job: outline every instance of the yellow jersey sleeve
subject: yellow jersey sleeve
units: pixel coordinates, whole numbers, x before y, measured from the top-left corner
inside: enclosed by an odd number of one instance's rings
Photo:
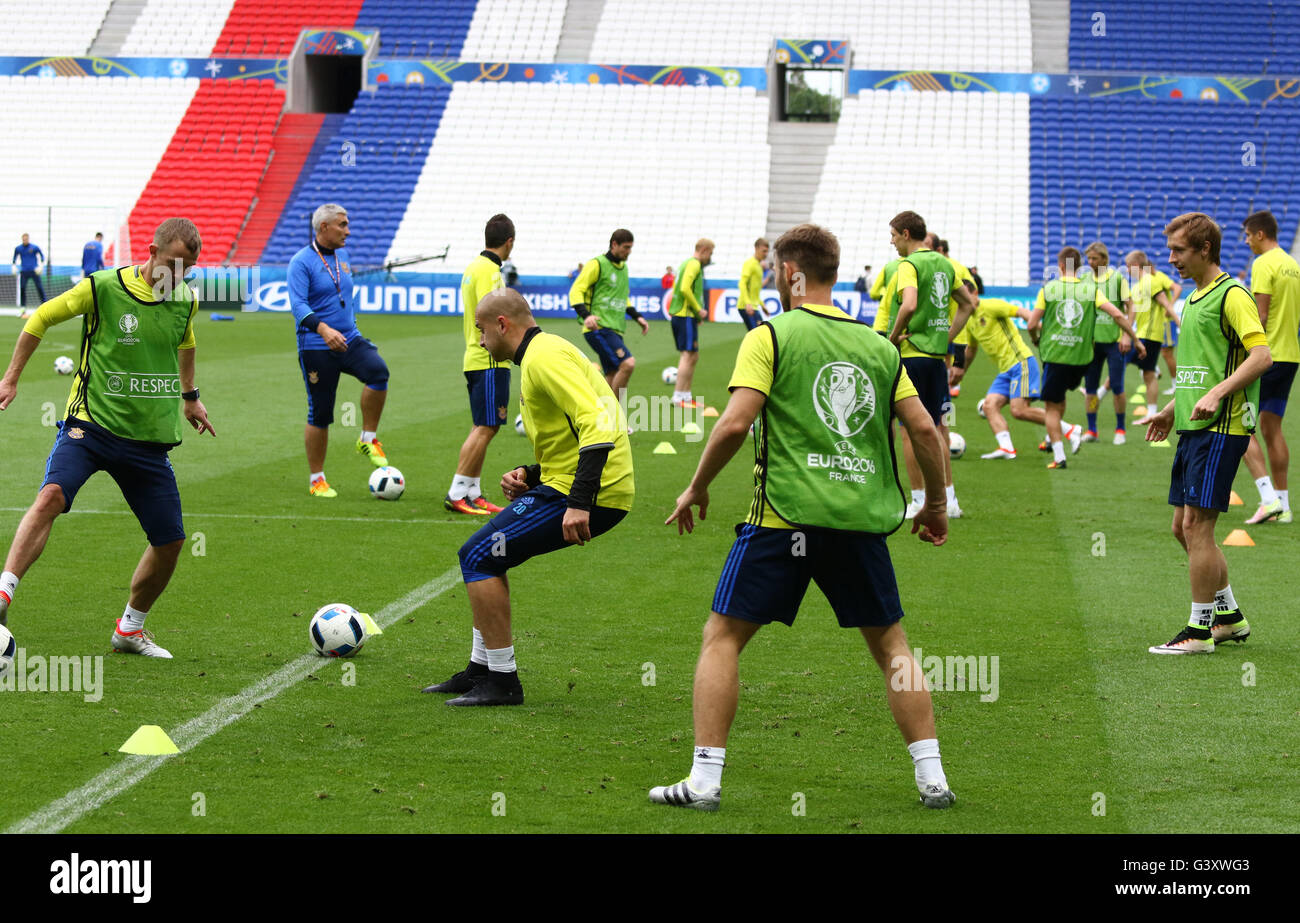
[[[591,259],[586,263],[569,291],[569,302],[571,306],[577,304],[590,305],[590,294],[599,277],[599,262],[595,259]]]
[[[901,292],[907,288],[918,288],[918,280],[915,267],[913,264],[907,261],[901,261],[898,267],[893,281],[894,287],[897,292]]]
[[[885,270],[882,268],[876,275],[869,290],[869,297],[873,300],[879,301],[885,289]]]
[[[695,297],[693,289],[696,278],[700,275],[701,267],[699,261],[692,259],[686,265],[676,283],[679,292],[688,306],[697,314],[702,313],[703,309]]]
[[[900,376],[894,390],[893,403],[896,403],[909,397],[918,396],[918,392],[907,373],[906,368],[900,367]]]
[[[1034,310],[1045,312],[1046,304],[1044,290],[1040,290],[1036,298]]]
[[[894,296],[897,290],[898,275],[896,272],[888,284],[884,287],[877,311],[876,317],[873,323],[873,329],[888,336],[892,329],[892,311]]]
[[[87,277],[66,292],[43,303],[31,316],[22,331],[38,338],[43,338],[49,328],[77,316],[84,315],[91,311],[94,303],[91,287],[91,282]]]
[[[774,355],[772,333],[770,328],[759,326],[748,332],[742,340],[731,379],[728,384],[729,391],[739,387],[746,387],[754,389],[766,395],[770,393],[773,377],[773,361]]]
[[[1223,312],[1228,323],[1241,340],[1247,351],[1262,345],[1267,345],[1267,339],[1260,321],[1256,305],[1249,291],[1241,287],[1233,286],[1224,299]]]

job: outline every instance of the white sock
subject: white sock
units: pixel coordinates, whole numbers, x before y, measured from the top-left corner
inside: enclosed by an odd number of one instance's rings
[[[517,668],[514,653],[514,647],[512,646],[500,649],[486,649],[488,667],[491,672],[506,673],[516,672]]]
[[[472,631],[473,635],[470,662],[483,665],[488,665],[488,658],[487,653],[481,632],[476,627]]]
[[[119,631],[123,633],[129,633],[143,629],[145,620],[147,616],[147,612],[141,612],[127,605],[120,622]]]
[[[470,486],[475,479],[466,477],[458,473],[454,476],[453,481],[448,493],[449,499],[454,500],[463,499],[467,496]]]
[[[920,506],[925,506],[925,490],[917,490],[913,489],[911,492],[912,502]]]
[[[722,773],[725,763],[725,748],[705,747],[695,747],[692,769],[688,782],[691,789],[699,793],[706,793],[720,787]]]
[[[1234,611],[1238,609],[1238,605],[1233,594],[1230,584],[1215,594],[1215,606],[1216,610],[1227,611]]]
[[[482,496],[481,492],[480,477],[469,478],[469,484],[467,492],[467,499],[472,500]]]
[[[999,447],[1008,452],[1015,452],[1010,434],[1008,430],[997,432],[996,439]]]
[[[679,390],[674,390],[672,397],[673,402],[684,400],[684,393]]]
[[[1066,458],[1064,444],[1062,441],[1053,441],[1051,444],[1054,460],[1058,462],[1065,462]]]
[[[1277,497],[1281,500],[1284,511],[1290,511],[1289,502],[1289,490],[1277,490],[1276,493]]]
[[[1147,403],[1147,415],[1152,416],[1157,415],[1158,411],[1157,405],[1153,403]]]
[[[1265,476],[1255,480],[1255,483],[1259,491],[1261,501],[1261,505],[1266,505],[1271,503],[1278,498],[1269,476]]]
[[[1215,606],[1215,602],[1200,603],[1194,601],[1191,605],[1191,613],[1188,625],[1193,628],[1197,628],[1209,631],[1213,621]]]
[[[6,606],[11,603],[17,587],[21,579],[10,571],[4,571],[0,576],[0,603]]]
[[[373,442],[376,438],[376,432],[372,431],[362,431],[360,438],[360,442],[367,443]]]
[[[314,485],[316,482],[325,480],[325,475],[323,471],[319,472],[313,472],[310,476],[310,484]]]
[[[955,489],[955,485],[946,485],[946,498],[948,503],[951,504],[956,502]]]
[[[937,784],[947,789],[947,781],[942,766],[937,738],[915,741],[907,746],[914,762],[916,783],[920,791],[928,785]]]

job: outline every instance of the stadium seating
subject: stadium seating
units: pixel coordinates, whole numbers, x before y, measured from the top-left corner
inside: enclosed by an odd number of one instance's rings
[[[693,0],[662,0],[653,4],[637,0],[606,0],[591,52],[591,60],[600,63],[765,66],[774,39],[851,39],[854,49],[853,67],[872,69],[928,69],[1026,72],[1032,70],[1029,0],[911,0],[905,5],[861,3],[857,0],[830,0],[801,7],[783,0],[715,0],[702,4]]]
[[[218,56],[287,57],[292,50],[302,29],[307,26],[326,28],[353,28],[362,5],[361,0],[235,0],[211,53]]]
[[[460,56],[465,61],[490,61],[553,62],[567,5],[565,0],[538,0],[528,5],[528,14],[520,17],[517,4],[507,0],[478,0]]]
[[[380,29],[380,52],[381,56],[459,58],[476,9],[476,0],[438,0],[437,4],[423,0],[365,0],[356,19],[357,28]],[[519,26],[520,13],[514,13],[514,25]]]
[[[614,228],[631,228],[637,240],[631,259],[632,273],[655,276],[689,256],[696,238],[707,235],[717,243],[715,259],[723,276],[734,276],[766,224],[770,151],[766,140],[768,101],[748,89],[629,85],[587,85],[458,83],[389,255],[395,258],[451,247],[446,268],[458,272],[482,247],[483,225],[493,213],[504,211],[515,221],[519,236],[513,258],[523,275],[566,275],[578,262],[603,251]]]
[[[55,3],[35,5],[30,3],[8,4],[3,28],[0,32],[0,55],[29,56],[62,55],[80,56],[85,54],[97,34],[112,0],[59,0]]]
[[[269,80],[202,80],[177,131],[130,215],[132,244],[136,260],[145,258],[154,227],[167,217],[182,215],[194,218],[204,240],[199,265],[220,265],[226,261],[236,237],[247,216],[256,187],[268,161],[271,138],[284,105],[285,94]]]
[[[1300,3],[1295,0],[1236,0],[1229,6],[1215,0],[1126,0],[1099,5],[1070,3],[1070,69],[1136,72],[1152,74],[1279,75],[1300,76]]]
[[[384,261],[394,234],[405,212],[452,90],[443,86],[393,85],[358,97],[352,110],[342,121],[335,135],[318,146],[316,158],[311,160],[262,255],[264,263],[285,263],[308,241],[311,214],[320,203],[337,202],[348,210],[352,235],[347,245],[355,267]],[[429,249],[431,241],[419,241],[418,252]]]
[[[1026,94],[896,92],[866,91],[845,101],[834,144],[829,148],[811,219],[830,227],[842,240],[841,277],[851,280],[866,264],[878,267],[896,255],[889,243],[888,221],[901,210],[915,210],[951,245],[952,256],[968,266],[978,266],[986,282],[997,285],[1025,285],[1029,282],[1025,256],[1028,243],[1028,202],[1030,110]]]
[[[199,85],[196,79],[0,76],[0,98],[5,99],[5,118],[0,120],[0,158],[10,179],[3,196],[6,207],[0,210],[0,243],[10,248],[28,231],[55,264],[78,264],[83,244],[99,229],[106,234],[106,247],[114,243],[113,208],[124,219],[139,196],[177,128]],[[47,206],[56,206],[51,239],[47,239]]]
[[[149,0],[135,22],[120,52],[122,56],[157,56],[206,57],[212,49],[236,0],[187,0],[183,8],[179,8],[175,0]]]
[[[1116,263],[1128,249],[1143,249],[1154,263],[1164,267],[1168,256],[1162,229],[1171,217],[1190,211],[1205,211],[1224,228],[1222,266],[1234,274],[1247,266],[1252,257],[1240,234],[1240,222],[1252,211],[1269,208],[1279,220],[1281,246],[1290,248],[1300,211],[1300,112],[1275,110],[1263,127],[1259,124],[1260,110],[1253,106],[1192,101],[1053,99],[1031,102],[1030,187],[1030,258],[1032,271],[1055,264],[1055,254],[1065,244],[1081,247],[1096,239],[1107,244]]]

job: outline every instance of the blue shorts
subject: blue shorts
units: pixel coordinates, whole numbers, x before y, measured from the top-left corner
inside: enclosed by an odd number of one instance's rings
[[[1177,345],[1179,338],[1180,327],[1173,324],[1173,321],[1166,321],[1163,342],[1163,347],[1173,347]]]
[[[1175,506],[1192,506],[1226,512],[1229,507],[1233,481],[1249,442],[1249,437],[1244,435],[1229,435],[1201,430],[1181,432],[1171,472],[1171,484],[1168,503]]]
[[[479,370],[463,372],[467,383],[473,426],[499,427],[507,421],[510,386],[510,371],[507,366],[494,369]]]
[[[1023,398],[1031,401],[1040,399],[1042,386],[1041,373],[1037,357],[1030,356],[998,375],[989,387],[987,395],[997,394],[1009,399]]]
[[[922,403],[936,425],[940,424],[945,414],[952,407],[948,381],[948,369],[943,357],[902,357],[902,364],[915,388]]]
[[[753,330],[763,322],[763,317],[758,308],[755,308],[752,312],[748,312],[742,309],[737,310],[747,330]]]
[[[597,328],[596,330],[586,331],[584,337],[598,357],[603,373],[610,376],[617,371],[622,362],[632,357],[622,335],[613,329]]]
[[[671,325],[677,351],[695,352],[699,349],[698,328],[698,319],[694,317],[686,317],[672,316]]]
[[[741,524],[736,526],[737,537],[727,558],[715,592],[713,612],[764,625],[776,620],[792,626],[810,581],[815,581],[829,602],[841,627],[886,627],[900,620],[903,614],[885,536],[825,529],[783,529]],[[794,553],[798,543],[803,554]]]
[[[1088,365],[1076,365],[1049,361],[1044,363],[1041,393],[1042,401],[1049,403],[1065,403],[1067,394],[1078,386],[1087,371]]]
[[[552,487],[538,486],[527,491],[493,517],[460,547],[459,556],[463,579],[467,583],[504,575],[508,569],[517,566],[532,557],[572,546],[563,536],[562,521],[567,508],[567,497]],[[589,528],[593,538],[610,530],[626,516],[626,511],[595,506],[591,510]]]
[[[1109,388],[1114,395],[1124,395],[1124,381],[1125,359],[1116,341],[1111,343],[1094,343],[1094,356],[1092,361],[1087,367],[1084,377],[1085,391],[1089,394],[1094,394],[1098,391],[1103,363],[1107,366],[1109,375]]]
[[[1261,376],[1259,390],[1260,412],[1267,411],[1280,417],[1284,416],[1289,394],[1295,378],[1299,364],[1294,362],[1276,362]]]
[[[299,350],[299,358],[308,397],[308,424],[317,427],[327,427],[332,424],[336,392],[341,372],[346,372],[374,390],[386,391],[390,371],[373,343],[359,335],[348,343],[346,351],[340,353],[327,349]]]
[[[123,439],[95,424],[72,417],[59,423],[53,448],[48,458],[42,487],[57,483],[65,497],[65,513],[69,511],[81,486],[97,471],[106,470],[118,485],[130,508],[136,516],[151,545],[163,546],[185,538],[179,493],[166,446]]]

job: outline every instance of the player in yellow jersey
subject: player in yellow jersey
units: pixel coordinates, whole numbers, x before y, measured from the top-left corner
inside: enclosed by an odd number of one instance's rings
[[[477,305],[475,320],[484,347],[497,363],[513,362],[520,369],[520,401],[536,464],[517,467],[505,474],[500,485],[508,503],[505,510],[483,525],[459,550],[459,559],[473,620],[473,644],[469,666],[447,680],[423,689],[428,693],[459,693],[445,704],[456,706],[521,705],[524,698],[515,663],[508,570],[534,557],[591,541],[616,526],[629,512],[634,496],[633,463],[623,412],[610,387],[579,349],[561,336],[544,333],[536,323],[525,298],[513,289],[488,293]]]
[[[982,298],[966,328],[971,334],[971,342],[965,347],[964,366],[953,368],[954,381],[960,382],[982,345],[999,372],[978,407],[978,413],[986,418],[998,444],[993,451],[980,455],[983,460],[1014,460],[1017,456],[1008,426],[1001,410],[1009,404],[1013,418],[1046,427],[1045,410],[1030,405],[1041,398],[1041,368],[1038,360],[1011,320],[1017,317],[1028,322],[1031,316],[1029,309],[996,298]],[[1067,439],[1074,430],[1074,425],[1063,422]]]
[[[1158,385],[1157,369],[1166,325],[1171,323],[1176,328],[1180,322],[1170,295],[1172,283],[1165,274],[1156,272],[1143,251],[1134,249],[1125,256],[1125,264],[1131,281],[1130,288],[1134,309],[1133,325],[1147,352],[1142,359],[1137,358],[1136,344],[1126,355],[1126,362],[1138,365],[1143,375],[1146,398],[1146,415],[1134,421],[1138,425],[1144,425],[1157,413]]]
[[[1253,434],[1244,458],[1260,494],[1260,507],[1247,523],[1272,521],[1291,523],[1293,518],[1289,503],[1288,478],[1289,450],[1282,431],[1282,420],[1300,359],[1300,264],[1278,245],[1276,219],[1269,211],[1259,211],[1243,220],[1244,237],[1256,257],[1251,268],[1251,287],[1273,360],[1273,365],[1260,379],[1258,424],[1267,452],[1267,468],[1258,436]]]
[[[739,295],[738,306],[742,320],[748,330],[754,329],[761,321],[760,310],[765,317],[769,312],[763,307],[761,292],[764,273],[762,267],[770,249],[769,241],[760,237],[754,244],[754,255],[745,261],[742,267],[739,285]]]
[[[698,360],[698,326],[705,314],[703,269],[710,264],[715,245],[710,239],[702,238],[696,242],[693,256],[685,260],[678,268],[669,309],[675,344],[680,353],[676,385],[672,398],[672,404],[685,408],[698,408],[704,406],[694,400],[692,392],[693,376]]]
[[[485,516],[500,512],[502,508],[490,502],[482,495],[480,477],[488,446],[507,417],[510,382],[509,365],[496,361],[480,344],[480,336],[474,322],[476,305],[487,293],[504,287],[500,267],[512,252],[515,236],[514,224],[505,214],[497,214],[488,220],[484,230],[485,248],[469,265],[462,276],[461,291],[465,345],[463,367],[470,403],[472,427],[460,450],[454,479],[443,503],[447,510],[464,514]]]
[[[1168,503],[1173,506],[1172,533],[1186,551],[1191,588],[1191,614],[1186,626],[1169,642],[1148,648],[1153,654],[1211,654],[1219,641],[1243,641],[1251,632],[1229,584],[1227,562],[1213,534],[1219,514],[1228,510],[1233,480],[1256,420],[1251,404],[1258,399],[1258,379],[1273,364],[1266,336],[1249,290],[1220,269],[1221,231],[1211,218],[1201,213],[1182,214],[1165,226],[1172,267],[1197,285],[1184,306],[1179,347],[1180,377],[1175,398],[1147,424],[1146,441],[1160,441],[1176,430],[1179,438],[1171,473]]]

